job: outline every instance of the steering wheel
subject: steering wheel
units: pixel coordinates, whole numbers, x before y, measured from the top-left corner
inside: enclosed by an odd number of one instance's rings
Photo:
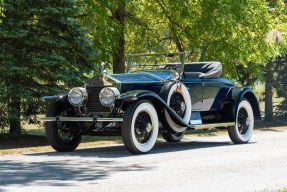
[[[180,67],[177,65],[167,65],[163,68],[166,70],[172,70],[177,71]]]

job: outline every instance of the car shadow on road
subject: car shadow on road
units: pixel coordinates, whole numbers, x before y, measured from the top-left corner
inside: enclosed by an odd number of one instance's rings
[[[113,174],[119,172],[128,172],[135,171],[148,170],[153,167],[144,166],[134,163],[130,164],[127,166],[123,166],[113,161],[102,161],[91,159],[75,158],[70,161],[66,159],[55,159],[47,161],[43,160],[36,162],[33,160],[29,162],[25,161],[13,160],[0,160],[0,191],[3,190],[1,187],[7,187],[12,186],[16,187],[23,186],[76,186],[84,184],[97,184],[100,180],[105,179],[109,177]]]
[[[53,152],[35,153],[31,154],[27,154],[27,155],[36,156],[60,156],[64,155],[73,156],[90,157],[107,158],[117,158],[133,156],[135,155],[129,153],[126,149],[123,144],[120,145],[111,146],[97,147],[85,148],[77,149],[76,151],[72,152],[60,153],[52,151]],[[164,142],[161,140],[159,140],[151,152],[147,154],[143,154],[146,155],[163,153],[167,153],[179,151],[194,150],[198,149],[215,147],[228,146],[233,146],[235,145],[230,142],[221,142],[203,141],[205,142],[196,141],[184,140],[183,142],[177,143],[170,143]],[[252,145],[252,142],[247,143]]]

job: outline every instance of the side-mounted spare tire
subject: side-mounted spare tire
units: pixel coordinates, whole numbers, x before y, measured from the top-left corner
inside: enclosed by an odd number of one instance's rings
[[[191,98],[189,92],[186,87],[182,83],[174,81],[172,82],[166,82],[164,86],[162,88],[160,92],[160,95],[162,98],[175,112],[177,114],[182,118],[185,123],[189,124],[190,119],[192,110]],[[164,139],[169,142],[177,142],[181,140],[183,136],[184,132],[187,128],[188,127],[183,127],[175,123],[170,115],[167,110],[164,109],[160,119],[163,127],[165,131],[164,130],[163,137]]]

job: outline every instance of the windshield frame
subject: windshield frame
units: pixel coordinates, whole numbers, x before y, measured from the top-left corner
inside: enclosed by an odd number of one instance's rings
[[[186,54],[186,52],[166,52],[164,53],[141,53],[133,54],[129,53],[127,59],[127,69],[126,71],[127,73],[134,72],[136,71],[131,71],[133,66],[134,66],[134,62],[132,62],[132,58],[135,57],[154,57],[165,56],[166,58],[169,57],[173,57],[178,56],[179,58],[179,62],[174,63],[158,64],[151,64],[146,66],[150,66],[171,65],[176,65],[174,64],[180,65],[180,67],[178,71],[177,71],[181,76],[184,70],[184,66]]]

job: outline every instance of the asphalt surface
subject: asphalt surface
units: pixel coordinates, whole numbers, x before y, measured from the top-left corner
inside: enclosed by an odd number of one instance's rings
[[[180,143],[167,143],[160,140],[151,153],[144,155],[130,155],[122,145],[79,149],[75,152],[65,153],[48,152],[19,155],[9,155],[0,157],[0,191],[30,191],[98,191],[126,191],[130,192],[151,191],[163,192],[170,191],[248,191],[252,192],[259,191],[272,191],[287,188],[287,131],[262,131],[254,133],[250,144],[236,145],[231,144],[227,135],[190,138],[186,138]]]

